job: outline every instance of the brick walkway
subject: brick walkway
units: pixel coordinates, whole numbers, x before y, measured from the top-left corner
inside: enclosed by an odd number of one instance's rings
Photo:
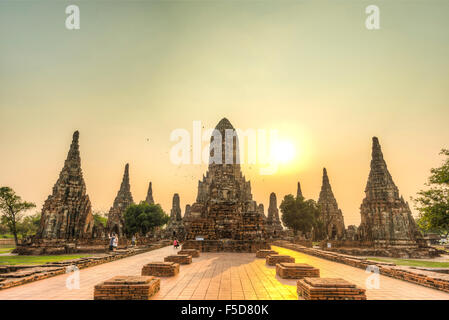
[[[297,299],[295,280],[285,280],[276,277],[274,267],[265,266],[265,259],[256,259],[255,254],[237,253],[202,253],[200,258],[194,258],[192,265],[181,265],[180,274],[171,278],[161,278],[161,290],[153,299],[293,299]],[[12,288],[0,291],[0,300],[12,299],[93,299],[93,286],[115,275],[139,275],[142,267],[146,263],[152,261],[162,261],[164,257],[175,252],[171,246],[161,249],[81,270],[80,275],[80,289],[67,290],[66,283],[67,275],[62,275]],[[380,289],[373,289],[367,290],[367,299],[442,299],[449,300],[449,293],[442,292],[380,275]],[[320,269],[322,277],[340,277],[364,287],[367,275],[363,270],[278,247],[272,249],[295,257],[297,262],[308,263]]]

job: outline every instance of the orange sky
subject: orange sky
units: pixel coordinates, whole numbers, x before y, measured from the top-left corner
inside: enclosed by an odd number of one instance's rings
[[[192,121],[200,120],[206,128],[213,128],[222,117],[227,117],[237,129],[277,129],[280,137],[293,145],[296,151],[294,159],[272,176],[261,176],[257,166],[243,166],[244,174],[251,180],[254,199],[267,209],[269,193],[276,192],[279,204],[284,195],[296,192],[296,182],[301,181],[304,196],[317,200],[321,184],[322,168],[326,166],[335,196],[344,215],[346,224],[360,224],[359,209],[369,171],[372,135],[379,137],[390,172],[403,197],[407,200],[423,187],[431,168],[441,164],[440,149],[448,146],[449,89],[449,22],[445,14],[449,4],[437,1],[411,5],[381,3],[381,30],[369,31],[364,26],[364,4],[360,2],[303,1],[123,2],[81,2],[81,30],[69,31],[64,28],[64,4],[50,1],[0,3],[0,37],[3,43],[0,58],[0,184],[10,186],[26,200],[35,202],[39,211],[56,180],[65,160],[73,131],[79,130],[83,171],[94,210],[108,211],[119,188],[125,163],[130,162],[131,190],[136,201],[144,200],[149,180],[153,182],[154,199],[169,213],[173,193],[180,193],[182,208],[195,201],[197,182],[206,171],[206,165],[173,165],[168,156],[171,146],[170,133],[179,127],[192,132]]]

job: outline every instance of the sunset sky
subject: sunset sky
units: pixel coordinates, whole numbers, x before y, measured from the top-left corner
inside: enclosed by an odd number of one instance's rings
[[[360,223],[359,207],[362,201],[370,164],[372,135],[379,138],[390,173],[404,198],[408,200],[423,188],[431,168],[441,165],[440,148],[449,148],[449,1],[231,1],[0,1],[0,185],[10,186],[24,199],[35,202],[39,211],[57,179],[67,154],[73,132],[80,130],[80,146],[84,176],[94,210],[108,211],[119,188],[125,164],[130,163],[131,190],[135,201],[145,200],[148,182],[152,180],[154,199],[169,213],[173,194],[179,192],[182,209],[195,201],[198,181],[206,171],[207,164],[176,165],[170,162],[169,153],[175,143],[170,140],[170,132],[181,127],[192,133],[192,121],[201,121],[205,129],[214,127],[225,116],[237,129],[278,129],[280,139],[293,145],[295,152],[293,160],[282,165],[275,175],[260,175],[258,165],[243,165],[243,172],[251,182],[254,200],[268,207],[269,193],[276,192],[279,203],[285,194],[296,194],[296,183],[300,180],[305,197],[317,200],[320,191],[323,167],[327,168],[333,190],[347,225]],[[70,4],[78,4],[81,12],[81,30],[65,29],[65,7]],[[365,6],[376,3],[380,8],[380,30],[366,30]]]

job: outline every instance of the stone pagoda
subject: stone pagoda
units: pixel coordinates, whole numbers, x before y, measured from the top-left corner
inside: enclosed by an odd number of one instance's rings
[[[176,192],[173,197],[172,204],[172,208],[170,212],[170,219],[165,230],[165,237],[170,239],[175,238],[179,240],[184,239],[185,235],[183,220],[181,215],[180,200],[179,196]]]
[[[198,184],[198,191],[196,202],[191,206],[190,215],[183,220],[186,230],[186,239],[199,241],[185,244],[186,248],[198,248],[204,251],[244,251],[251,252],[268,246],[265,240],[265,226],[264,217],[257,211],[257,203],[252,199],[251,186],[242,174],[238,151],[238,139],[236,131],[227,119],[223,118],[216,127],[211,137],[209,165],[207,173]]]
[[[127,208],[134,203],[132,195],[130,190],[129,173],[129,164],[126,164],[122,181],[120,188],[114,201],[113,205],[110,209],[108,216],[107,226],[107,230],[116,234],[120,237],[124,235],[124,218],[123,216]]]
[[[336,200],[332,191],[327,172],[326,168],[323,168],[323,172],[322,185],[318,201],[317,203],[320,209],[320,219],[323,223],[324,238],[330,240],[340,240],[344,238],[345,234],[345,229],[344,220],[342,212],[339,208]]]
[[[36,239],[60,239],[71,240],[91,237],[94,223],[89,196],[87,195],[85,182],[83,178],[79,148],[79,132],[75,130],[69,152],[63,168],[56,183],[53,188],[52,194],[48,197],[43,206],[39,230],[38,230]]]
[[[383,156],[377,136],[372,138],[372,153],[371,168],[365,190],[365,197],[361,205],[361,223],[358,231],[361,239],[371,241],[381,241],[392,244],[399,243],[414,243],[422,238],[411,212],[409,205],[399,194],[399,191],[390,174]]]
[[[276,195],[273,191],[270,195],[269,205],[268,210],[268,214],[266,220],[266,225],[267,233],[270,237],[274,238],[278,238],[282,236],[283,230],[279,215],[279,211],[277,205],[277,200]]]
[[[149,182],[149,185],[146,198],[145,202],[149,204],[153,204],[155,203],[153,197],[152,186],[152,182]]]

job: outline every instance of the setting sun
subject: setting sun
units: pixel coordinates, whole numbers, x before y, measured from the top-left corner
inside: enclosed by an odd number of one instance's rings
[[[274,147],[272,151],[273,153],[273,157],[278,163],[282,163],[284,164],[289,162],[292,161],[295,156],[295,148],[293,144],[291,142],[287,141],[279,141]]]

